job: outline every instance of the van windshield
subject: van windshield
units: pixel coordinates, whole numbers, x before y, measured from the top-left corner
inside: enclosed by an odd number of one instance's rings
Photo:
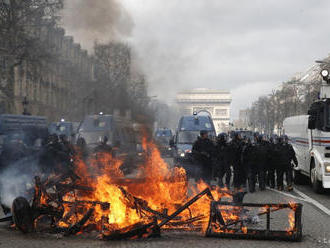
[[[192,144],[196,141],[198,137],[200,132],[198,131],[183,131],[178,133],[178,144]]]
[[[188,116],[182,118],[181,123],[180,130],[201,131],[200,130],[214,131],[213,130],[213,126],[209,118],[205,116]]]
[[[72,134],[72,124],[70,123],[52,123],[49,127],[49,133],[51,134],[55,134],[59,135],[63,134],[67,136],[73,135]]]
[[[92,132],[95,131],[101,131],[110,130],[111,128],[111,123],[112,117],[110,116],[89,116],[87,117],[86,117],[82,124],[80,128],[80,131]]]

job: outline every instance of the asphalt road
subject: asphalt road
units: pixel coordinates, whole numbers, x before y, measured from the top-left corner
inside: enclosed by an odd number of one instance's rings
[[[328,192],[322,195],[314,194],[308,185],[297,186],[295,192],[281,192],[269,190],[246,195],[244,202],[267,203],[286,203],[290,201],[299,202],[303,204],[303,214],[302,218],[303,228],[303,242],[266,241],[248,240],[238,240],[214,238],[205,238],[202,233],[174,233],[162,232],[161,237],[148,240],[126,241],[101,241],[81,236],[65,237],[53,235],[39,234],[40,233],[24,235],[18,231],[14,231],[9,228],[7,223],[0,224],[0,247],[22,247],[26,248],[33,247],[77,247],[81,248],[88,247],[177,247],[185,248],[198,247],[210,247],[214,248],[219,247],[223,248],[230,247],[277,247],[275,248],[288,247],[292,248],[299,247],[330,247],[330,193]],[[279,222],[287,221],[284,217],[279,218],[278,216],[274,215],[271,222],[274,228]]]

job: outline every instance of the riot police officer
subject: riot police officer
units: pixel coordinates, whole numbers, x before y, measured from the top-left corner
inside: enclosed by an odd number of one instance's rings
[[[71,157],[74,156],[75,152],[75,150],[73,146],[68,140],[67,136],[63,134],[59,136],[60,143],[62,148],[62,150],[66,156],[66,158],[64,159],[70,160]]]
[[[222,133],[218,135],[216,143],[216,154],[217,156],[215,169],[218,179],[218,184],[220,187],[224,187],[224,186],[229,189],[230,188],[230,184],[231,176],[232,172],[230,166],[230,160],[229,162],[230,156],[230,151],[229,146],[227,142],[227,135],[224,133]],[[223,182],[223,178],[225,175],[225,185]]]
[[[292,183],[293,185],[292,166],[291,161],[293,161],[297,166],[298,162],[293,148],[288,142],[288,138],[287,136],[283,136],[278,139],[278,143],[276,146],[276,155],[277,169],[276,167],[277,184],[278,190],[282,191],[284,189],[283,186],[283,176],[285,173],[286,177],[287,188],[289,192],[294,189],[293,188]]]
[[[254,187],[252,191],[252,186],[250,186],[251,182],[251,176],[255,174],[253,173],[255,164],[254,163],[255,159],[255,155],[254,150],[255,142],[252,142],[250,138],[247,138],[242,150],[242,162],[246,177],[247,177],[249,188],[249,190],[252,194],[255,190],[254,191]]]
[[[269,155],[268,158],[268,162],[266,165],[266,185],[270,187],[271,188],[275,188],[275,175],[276,161],[275,156],[276,158],[275,150],[275,146],[277,138],[276,137],[271,137],[268,144],[269,148],[268,151]]]
[[[52,134],[48,136],[41,153],[40,160],[40,166],[43,172],[46,173],[50,173],[55,171],[58,166],[62,161],[62,148],[57,135],[56,134]]]
[[[256,142],[252,152],[254,153],[253,165],[251,165],[251,167],[249,177],[249,188],[250,192],[255,192],[256,177],[258,177],[259,188],[262,192],[266,188],[265,181],[265,174],[268,155],[268,147],[267,143],[262,134],[258,136],[256,136]]]
[[[230,157],[231,163],[233,167],[234,176],[233,180],[234,186],[236,190],[239,190],[241,187],[245,182],[246,178],[244,169],[241,162],[242,146],[242,142],[240,136],[238,132],[234,133],[232,141],[230,143]]]
[[[209,138],[208,136],[208,132],[206,130],[202,130],[201,132],[200,130],[200,135],[193,145],[192,150],[192,154],[194,158],[200,167],[201,169],[201,177],[206,183],[210,184],[212,177],[213,164],[213,160],[215,153],[215,147],[213,143]]]

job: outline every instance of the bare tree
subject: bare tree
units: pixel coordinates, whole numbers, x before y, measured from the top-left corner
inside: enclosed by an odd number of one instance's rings
[[[254,102],[249,110],[249,122],[251,127],[260,131],[270,134],[274,132],[275,127],[281,128],[285,118],[296,115],[306,114],[311,103],[316,100],[319,91],[320,83],[319,81],[305,83],[295,80],[291,80],[282,84],[282,88],[279,90],[273,90],[271,94],[267,96],[261,97],[255,102]]]
[[[14,76],[15,68],[25,62],[30,66],[26,68],[34,68],[32,64],[45,65],[45,60],[52,57],[53,50],[49,48],[50,38],[46,34],[48,28],[55,26],[58,19],[57,13],[63,6],[63,0],[0,0],[0,76],[0,90],[4,99],[8,106],[8,111],[12,110],[14,95]],[[28,73],[37,73],[32,70]]]

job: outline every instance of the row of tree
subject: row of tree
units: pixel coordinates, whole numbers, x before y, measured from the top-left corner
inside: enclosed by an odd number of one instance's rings
[[[259,97],[259,99],[252,104],[248,111],[249,128],[268,134],[272,134],[275,132],[281,132],[283,121],[286,117],[304,114],[307,114],[309,107],[313,101],[317,99],[321,83],[321,79],[317,78],[311,82],[306,82],[299,79],[294,79],[283,83],[280,89],[273,90],[272,93],[266,96]]]
[[[0,0],[0,94],[1,102],[5,102],[7,113],[13,112],[15,95],[14,83],[15,69],[23,64],[26,75],[33,81],[40,80],[43,71],[52,70],[55,65],[67,63],[56,47],[56,43],[50,35],[51,31],[59,27],[60,14],[63,7],[63,0]],[[68,106],[68,116],[74,116],[83,105],[83,101],[87,99],[93,106],[92,111],[102,111],[106,113],[112,113],[117,109],[122,113],[130,111],[135,119],[152,119],[153,114],[150,105],[150,99],[147,93],[147,83],[145,77],[137,67],[133,65],[131,47],[121,42],[111,42],[106,44],[95,43],[93,59],[93,80],[87,84],[71,84],[73,89],[80,100],[73,106]],[[84,76],[72,68],[70,77],[68,81],[82,82]],[[63,66],[68,68],[68,64]]]
[[[132,113],[132,117],[137,120],[142,121],[148,120],[152,122],[153,120],[154,112],[151,106],[151,97],[148,96],[147,83],[145,76],[133,61],[132,56],[132,49],[126,44],[118,42],[109,42],[111,43],[103,44],[95,43],[94,49],[95,69],[95,80],[94,89],[96,104],[101,109],[106,112],[111,113],[116,110],[120,110],[121,114],[125,114],[128,110]]]

